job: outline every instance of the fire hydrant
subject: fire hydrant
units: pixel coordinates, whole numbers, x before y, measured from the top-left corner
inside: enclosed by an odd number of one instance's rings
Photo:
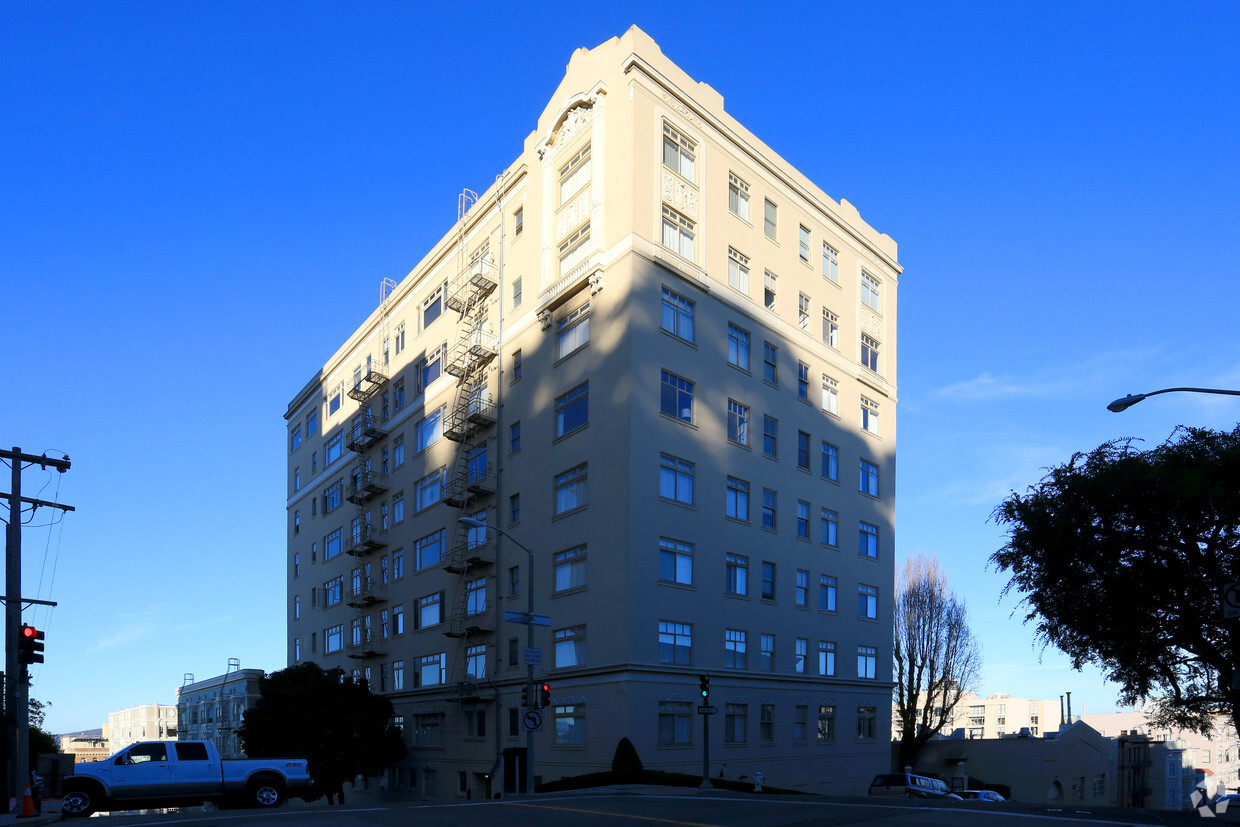
[[[758,793],[762,793],[762,786],[764,774],[760,771],[754,773],[754,783],[753,792]]]

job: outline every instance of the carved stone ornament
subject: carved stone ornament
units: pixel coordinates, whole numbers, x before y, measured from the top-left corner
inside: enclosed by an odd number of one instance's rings
[[[597,293],[603,289],[603,282],[604,280],[602,271],[597,271],[589,275],[588,279],[590,290],[592,295]]]
[[[548,330],[550,328],[552,321],[552,316],[550,310],[543,310],[538,312],[538,318],[540,325],[540,329],[544,331]]]
[[[688,120],[700,128],[703,127],[703,121],[695,113],[679,100],[673,97],[665,91],[662,94],[663,101],[667,107]]]
[[[881,341],[884,337],[883,332],[883,320],[875,314],[869,311],[865,311],[860,314],[860,321],[862,332],[866,333]]]

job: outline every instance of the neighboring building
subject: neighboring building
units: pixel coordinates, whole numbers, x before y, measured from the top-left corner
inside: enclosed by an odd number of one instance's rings
[[[1240,793],[1240,747],[1234,727],[1225,716],[1220,716],[1212,732],[1207,737],[1189,730],[1157,728],[1150,725],[1144,712],[1139,709],[1122,712],[1082,715],[1081,719],[1104,735],[1111,737],[1129,737],[1144,736],[1154,743],[1165,743],[1170,748],[1181,750],[1185,773],[1183,799],[1187,800],[1188,793],[1199,780],[1211,794]]]
[[[948,717],[940,732],[942,736],[958,735],[967,738],[1000,738],[1006,735],[1023,733],[1037,737],[1047,731],[1056,732],[1061,724],[1061,704],[1055,700],[1021,698],[1002,693],[980,698],[974,692],[965,692]],[[900,738],[902,730],[898,717],[898,710],[892,705],[892,732],[894,741]]]
[[[959,788],[1003,786],[1013,800],[1028,803],[1044,803],[1059,806],[1116,806],[1119,774],[1116,743],[1085,724],[1078,722],[1040,738],[1012,736],[994,739],[938,738],[927,742],[918,756],[914,768],[916,772],[943,778]]]
[[[177,707],[157,703],[144,705],[116,712],[110,713],[103,734],[108,743],[109,752],[113,752],[141,740],[177,739]]]
[[[240,757],[245,756],[236,732],[243,722],[243,715],[259,698],[259,683],[266,673],[260,669],[240,669],[238,664],[230,662],[230,668],[225,674],[196,682],[192,673],[186,673],[183,685],[178,691],[177,709],[180,723],[180,739],[213,741],[223,757]]]
[[[65,754],[73,755],[77,762],[90,762],[102,760],[110,755],[112,751],[107,740],[103,735],[102,729],[98,729],[60,735],[59,739],[60,751]]]
[[[710,721],[712,773],[764,773],[767,785],[857,795],[889,764],[896,437],[897,244],[865,223],[851,204],[833,200],[724,111],[722,96],[673,65],[646,34],[636,28],[593,49],[579,49],[516,160],[482,196],[463,192],[456,225],[398,285],[384,281],[379,307],[293,398],[288,408],[288,659],[343,668],[392,700],[410,749],[388,785],[427,798],[521,790],[526,744],[521,699],[529,658],[552,692],[534,741],[536,775],[545,780],[608,769],[618,741],[628,736],[647,768],[701,772],[703,721]],[[505,617],[525,610],[531,589],[534,611],[551,617],[527,653],[526,627]],[[716,716],[698,716],[698,675],[710,674]],[[462,515],[486,521],[512,536],[461,527]]]

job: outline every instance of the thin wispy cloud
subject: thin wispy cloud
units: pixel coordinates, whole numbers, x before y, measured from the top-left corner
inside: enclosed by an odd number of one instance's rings
[[[167,611],[167,604],[160,603],[150,605],[137,614],[122,614],[117,616],[116,627],[112,633],[96,641],[90,648],[90,652],[102,652],[118,648],[150,636],[160,629],[166,627]]]

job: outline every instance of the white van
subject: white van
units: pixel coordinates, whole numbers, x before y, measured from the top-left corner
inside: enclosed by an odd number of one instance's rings
[[[881,774],[875,777],[868,790],[869,795],[880,796],[904,796],[920,798],[947,798],[960,799],[951,792],[943,780],[905,773],[893,773],[891,774]]]

